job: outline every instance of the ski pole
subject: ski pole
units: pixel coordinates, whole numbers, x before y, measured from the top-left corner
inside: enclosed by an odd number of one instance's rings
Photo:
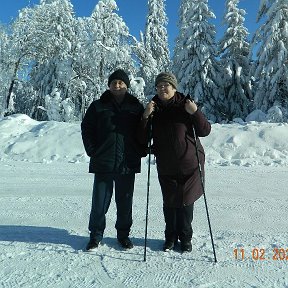
[[[195,141],[196,153],[198,164],[198,168],[201,181],[201,185],[202,187],[204,199],[206,211],[209,228],[209,229],[211,240],[213,250],[214,258],[215,263],[217,263],[215,248],[213,238],[209,215],[207,202],[205,193],[203,176],[202,174],[202,170],[200,161],[198,149],[197,138],[196,133],[194,127],[192,127]]]
[[[146,215],[145,232],[145,236],[144,253],[144,262],[146,262],[146,256],[147,240],[148,222],[148,216],[149,200],[150,184],[150,180],[151,156],[151,150],[152,132],[152,120],[150,117],[150,121],[148,129],[149,129],[148,135],[149,139],[148,144],[148,168],[147,187],[147,191],[146,210]]]

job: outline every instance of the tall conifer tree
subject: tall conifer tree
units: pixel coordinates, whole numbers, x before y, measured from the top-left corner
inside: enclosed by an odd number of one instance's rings
[[[118,6],[114,0],[100,0],[97,4],[89,20],[85,51],[90,55],[89,59],[84,60],[91,63],[91,74],[98,88],[95,94],[95,97],[99,97],[104,90],[107,89],[107,80],[110,73],[117,68],[122,68],[127,71],[134,72],[134,63],[132,57],[132,52],[130,44],[130,38],[129,29],[121,17],[117,14]]]
[[[143,76],[146,83],[145,91],[148,95],[154,93],[154,81],[157,74],[163,71],[170,71],[171,67],[170,55],[168,43],[168,36],[166,27],[168,22],[165,10],[165,0],[148,0],[148,12],[144,37],[144,45],[146,53],[155,60],[141,63]],[[150,67],[153,63],[154,67]],[[146,65],[149,64],[150,68]]]
[[[182,0],[181,4],[179,29],[180,33],[176,43],[174,61],[175,74],[179,81],[179,87],[185,94],[189,94],[197,101],[203,104],[203,110],[209,118],[215,121],[221,120],[221,111],[219,111],[221,101],[219,101],[220,94],[219,91],[219,69],[218,64],[215,58],[216,57],[215,26],[208,21],[216,16],[210,10],[208,6],[208,0],[198,0],[190,1]]]
[[[253,41],[253,47],[259,48],[257,50],[256,68],[254,76],[256,81],[255,90],[255,98],[254,100],[256,108],[260,109],[264,112],[267,112],[272,106],[278,106],[282,111],[287,120],[288,98],[288,53],[287,49],[288,45],[288,4],[287,0],[263,0],[260,4],[257,19],[258,21],[262,19],[263,23],[255,34]]]
[[[249,63],[250,65],[249,57],[250,47],[247,39],[248,31],[244,26],[244,19],[245,11],[238,8],[239,0],[226,0],[226,7],[225,11],[224,22],[227,26],[225,33],[219,44],[219,52],[221,56],[221,61],[220,61],[223,71],[223,84],[225,98],[223,100],[223,118],[229,120],[233,120],[233,118],[239,117],[243,118],[247,116],[249,112],[249,101],[252,97],[251,88],[251,82],[249,78],[250,69]]]

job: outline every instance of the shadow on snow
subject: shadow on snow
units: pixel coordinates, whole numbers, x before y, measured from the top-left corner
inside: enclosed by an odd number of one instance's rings
[[[40,244],[41,243],[60,244],[67,245],[76,250],[83,250],[88,242],[89,240],[89,236],[74,235],[70,233],[64,229],[49,227],[26,226],[14,225],[0,225],[0,241],[19,242]],[[162,250],[163,240],[153,239],[147,239],[147,249],[150,249],[152,251],[157,251]],[[123,248],[119,246],[118,242],[116,238],[106,237],[104,235],[104,239],[100,242],[116,250],[123,250]],[[144,246],[144,238],[136,238],[132,236],[131,239],[135,246]]]
[[[0,225],[0,241],[11,241],[31,243],[39,243],[62,244],[67,245],[71,247],[76,250],[82,249],[84,244],[88,238],[83,236],[76,235],[70,234],[67,230],[58,228],[46,227],[29,226],[7,225]]]

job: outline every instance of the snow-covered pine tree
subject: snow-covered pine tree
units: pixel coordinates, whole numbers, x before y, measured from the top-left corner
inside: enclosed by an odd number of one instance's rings
[[[186,33],[188,22],[186,18],[187,18],[187,11],[190,9],[191,3],[190,1],[181,1],[180,3],[180,7],[178,12],[179,16],[178,24],[177,24],[179,31],[178,35],[176,38],[175,42],[176,44],[174,48],[174,52],[172,62],[173,60],[173,71],[177,78],[180,74],[180,72],[182,68],[182,61],[187,53],[186,47],[183,46],[185,37],[186,37]]]
[[[118,10],[118,6],[114,0],[100,0],[96,6],[88,22],[88,26],[86,42],[84,49],[88,56],[85,57],[85,64],[88,68],[90,65],[90,74],[96,86],[94,97],[95,100],[100,97],[102,92],[107,89],[107,81],[109,74],[118,68],[123,68],[129,75],[128,71],[133,74],[135,74],[135,66],[132,57],[132,51],[130,45],[131,36],[130,36],[128,27],[120,16],[115,12]]]
[[[226,120],[232,120],[235,118],[245,118],[249,112],[249,100],[252,100],[251,83],[249,78],[250,68],[250,62],[249,57],[250,47],[247,39],[248,31],[244,26],[244,17],[246,13],[243,9],[238,9],[239,0],[226,0],[225,6],[226,6],[224,18],[224,24],[228,25],[223,37],[219,43],[219,53],[221,58],[220,62],[223,74],[222,83],[225,97],[222,102],[223,104],[222,108],[223,118],[226,116]]]
[[[266,113],[271,107],[276,106],[280,107],[287,121],[288,97],[288,68],[287,70],[288,56],[287,50],[288,44],[288,4],[287,0],[262,0],[260,3],[257,21],[262,19],[263,23],[256,32],[252,42],[253,47],[257,48],[256,70],[254,75],[256,83],[255,84],[255,98],[254,96],[255,107]]]
[[[144,36],[144,46],[147,54],[152,56],[155,60],[154,64],[157,67],[147,67],[147,63],[151,64],[151,61],[141,63],[141,69],[144,79],[146,83],[145,90],[146,95],[154,94],[155,90],[154,83],[155,78],[158,73],[165,71],[171,71],[171,64],[168,40],[167,28],[166,28],[168,21],[165,10],[165,0],[148,0],[148,12],[146,20],[146,24]]]
[[[202,103],[204,112],[212,121],[219,121],[222,119],[221,110],[221,103],[223,96],[219,90],[219,68],[216,59],[215,26],[209,23],[209,19],[216,17],[208,7],[208,0],[198,0],[190,1],[182,0],[180,8],[180,13],[186,13],[179,16],[180,20],[179,25],[180,34],[176,42],[173,69],[179,82],[179,89],[186,94],[190,94],[195,100]]]

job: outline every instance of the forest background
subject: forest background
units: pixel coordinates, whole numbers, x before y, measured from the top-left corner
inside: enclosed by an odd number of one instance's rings
[[[227,122],[253,119],[259,121],[286,122],[288,113],[287,88],[287,37],[288,33],[287,24],[287,0],[260,0],[257,16],[260,25],[253,35],[248,36],[250,31],[244,25],[246,10],[238,8],[240,0],[226,0],[223,18],[224,32],[222,37],[216,41],[216,28],[213,22],[215,16],[209,5],[209,0],[180,1],[178,13],[178,32],[172,54],[169,49],[166,8],[165,0],[149,0],[145,29],[138,39],[130,33],[114,0],[106,0],[98,1],[90,17],[76,17],[70,0],[40,0],[38,4],[21,9],[17,17],[8,25],[1,25],[0,32],[0,111],[2,116],[15,113],[23,113],[37,120],[51,120],[72,122],[81,120],[91,102],[99,97],[107,88],[107,78],[112,71],[120,67],[128,71],[131,81],[131,91],[145,104],[155,92],[154,85],[155,76],[162,71],[172,71],[179,80],[178,90],[193,97],[198,103],[211,122]]]

